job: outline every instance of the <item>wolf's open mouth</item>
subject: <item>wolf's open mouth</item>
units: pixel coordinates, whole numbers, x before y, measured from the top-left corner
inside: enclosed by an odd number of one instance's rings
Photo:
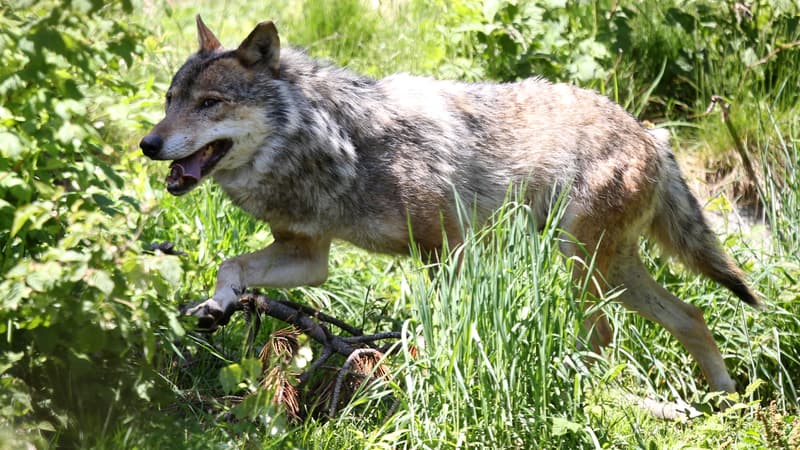
[[[170,172],[166,179],[167,191],[174,195],[182,195],[188,192],[198,184],[202,177],[210,173],[214,167],[225,155],[229,151],[233,144],[232,140],[228,139],[220,139],[212,142],[204,146],[199,150],[188,157],[178,160],[173,161],[170,167]]]

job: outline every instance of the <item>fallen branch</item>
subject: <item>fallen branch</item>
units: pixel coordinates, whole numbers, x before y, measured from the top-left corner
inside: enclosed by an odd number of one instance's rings
[[[335,353],[349,358],[354,354],[360,354],[359,350],[368,350],[374,354],[384,354],[389,347],[379,349],[375,347],[374,343],[382,340],[401,338],[401,332],[385,332],[368,335],[363,335],[361,330],[307,306],[284,300],[277,300],[258,293],[250,292],[240,297],[240,306],[247,314],[247,321],[255,313],[256,328],[260,323],[259,315],[264,314],[277,319],[295,327],[300,331],[323,346],[323,350],[319,357],[310,364],[307,370],[298,377],[301,384],[309,378],[310,374],[319,368]],[[325,324],[333,325],[353,335],[344,337],[333,334]],[[250,344],[257,334],[257,327],[248,340]]]
[[[649,398],[641,397],[631,394],[625,396],[626,400],[631,403],[635,404],[641,409],[655,418],[672,421],[684,421],[704,415],[693,406],[680,399],[674,402],[663,402]]]

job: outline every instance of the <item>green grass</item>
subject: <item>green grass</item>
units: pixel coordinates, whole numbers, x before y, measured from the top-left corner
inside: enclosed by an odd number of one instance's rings
[[[418,321],[425,348],[419,359],[406,370],[413,381],[407,381],[407,412],[397,417],[410,423],[410,443],[424,443],[432,446],[442,438],[457,446],[459,442],[483,442],[487,447],[504,448],[524,445],[534,447],[556,444],[575,446],[575,436],[561,436],[554,429],[561,423],[581,416],[581,375],[569,364],[581,359],[575,349],[580,317],[566,272],[556,256],[558,231],[555,226],[556,220],[549,222],[541,236],[535,235],[536,226],[527,207],[510,204],[507,211],[500,212],[495,224],[468,239],[466,246],[454,250],[453,259],[461,258],[460,271],[457,263],[449,263],[440,268],[431,283],[424,275],[414,277],[411,287],[413,325]]]
[[[742,93],[730,84],[742,72],[741,60],[726,57],[718,40],[707,50],[708,65],[686,77],[671,66],[661,73],[664,54],[679,58],[685,48],[693,48],[709,29],[688,33],[662,23],[669,5],[644,0],[634,6],[645,13],[633,22],[638,48],[591,85],[653,120],[673,122],[680,147],[734,168],[739,164],[728,133],[716,114],[702,117],[705,96],[723,90],[733,101],[733,119],[761,173],[771,240],[767,244],[739,234],[720,236],[725,246],[743,266],[767,305],[761,312],[742,306],[727,291],[668,262],[643,243],[650,271],[677,296],[700,307],[743,394],[730,400],[736,406],[723,413],[712,413],[706,385],[694,361],[669,333],[614,304],[612,293],[603,306],[615,331],[613,345],[597,356],[582,350],[582,290],[570,281],[570,264],[558,255],[556,213],[538,234],[526,207],[510,202],[486,230],[472,230],[451,260],[432,268],[418,259],[371,255],[340,242],[332,248],[329,280],[321,287],[268,291],[310,305],[370,331],[404,330],[398,354],[385,361],[392,376],[359,390],[333,419],[316,413],[297,423],[288,421],[280,408],[260,400],[240,417],[234,397],[258,391],[258,379],[243,377],[243,390],[225,392],[219,372],[232,364],[247,364],[244,344],[249,327],[240,315],[208,340],[191,334],[179,340],[161,339],[155,363],[158,383],[149,410],[106,427],[81,429],[80,445],[99,448],[777,448],[800,444],[800,255],[800,120],[795,111],[800,63],[797,50],[782,51],[751,90]],[[110,132],[132,151],[118,157],[116,168],[126,183],[119,193],[137,199],[140,208],[127,218],[139,245],[168,241],[187,254],[180,258],[180,281],[169,296],[177,303],[202,300],[212,294],[216,267],[225,259],[269,244],[269,228],[232,206],[210,182],[184,197],[169,196],[163,188],[165,165],[146,161],[135,148],[138,140],[161,115],[162,99],[171,75],[196,46],[194,15],[200,13],[225,46],[236,47],[258,20],[274,19],[284,42],[308,48],[311,53],[376,77],[402,71],[435,76],[480,74],[485,61],[466,58],[462,47],[470,42],[458,29],[460,18],[483,14],[475,2],[389,1],[377,8],[360,1],[227,2],[153,2],[144,4],[130,20],[145,27],[149,35],[141,44],[145,54],[125,76],[142,90],[98,114],[115,123]],[[694,402],[708,413],[676,424],[653,419],[630,401],[630,396]],[[0,448],[30,440],[43,447],[61,434],[18,429],[0,419]],[[609,6],[605,2],[570,5],[574,23],[601,25],[604,16],[588,16]],[[788,21],[773,30],[759,29],[759,55],[785,36],[798,37]],[[709,208],[735,202],[732,189],[715,195]],[[257,340],[262,343],[282,324],[267,320]],[[301,346],[318,355],[319,347],[301,339]],[[461,256],[460,271],[452,261]]]

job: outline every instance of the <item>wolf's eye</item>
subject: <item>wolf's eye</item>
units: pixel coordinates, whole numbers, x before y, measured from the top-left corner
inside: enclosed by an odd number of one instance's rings
[[[166,104],[169,105],[171,103],[172,99],[172,95],[171,93],[167,93],[166,96]]]
[[[200,103],[200,107],[204,109],[212,107],[220,103],[220,100],[215,98],[206,98]]]

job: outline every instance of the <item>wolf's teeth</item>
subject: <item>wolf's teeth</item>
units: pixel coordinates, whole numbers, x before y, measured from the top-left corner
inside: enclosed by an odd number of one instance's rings
[[[168,178],[166,182],[169,187],[179,187],[183,185],[185,177],[180,176],[182,177],[174,178]]]

